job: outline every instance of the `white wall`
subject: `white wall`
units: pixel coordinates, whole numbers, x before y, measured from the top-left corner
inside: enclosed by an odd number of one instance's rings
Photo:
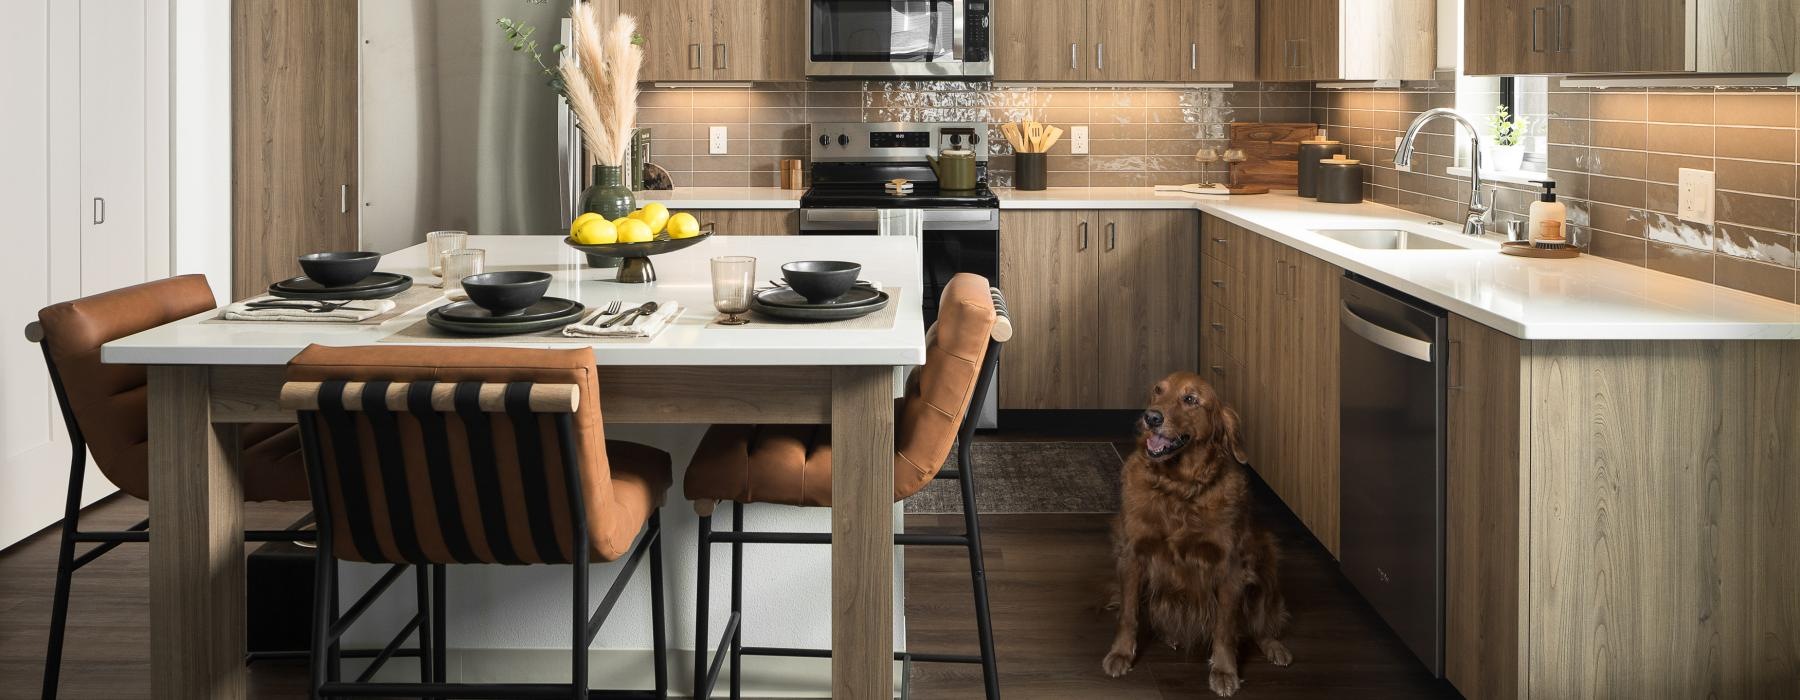
[[[205,273],[219,301],[229,301],[232,269],[231,174],[231,0],[167,0],[170,4],[172,79],[170,104],[172,201],[170,221],[173,232],[173,264],[175,274]]]

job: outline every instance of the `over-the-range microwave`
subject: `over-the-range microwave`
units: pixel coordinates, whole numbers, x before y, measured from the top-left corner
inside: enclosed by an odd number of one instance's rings
[[[813,77],[890,77],[958,79],[987,78],[993,75],[992,48],[992,0],[810,0],[807,39],[807,75]]]

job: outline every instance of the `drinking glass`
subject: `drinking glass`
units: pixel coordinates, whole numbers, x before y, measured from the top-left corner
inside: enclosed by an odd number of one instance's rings
[[[711,259],[713,297],[716,310],[727,315],[726,320],[718,321],[722,325],[741,325],[750,322],[737,316],[749,311],[756,270],[756,258],[745,256],[722,256]]]
[[[485,264],[485,249],[460,248],[443,253],[443,289],[448,290],[461,289],[463,278],[484,272]]]
[[[1244,150],[1236,148],[1230,148],[1224,151],[1222,158],[1227,164],[1228,176],[1229,185],[1236,186],[1238,182],[1237,174],[1233,166],[1248,160],[1247,154]]]
[[[1212,147],[1202,147],[1196,152],[1194,159],[1201,164],[1202,178],[1201,187],[1209,187],[1213,184],[1210,180],[1210,170],[1213,164],[1219,162],[1220,155],[1217,149]]]
[[[428,264],[431,275],[443,275],[442,258],[445,253],[454,250],[463,249],[467,247],[468,232],[464,231],[445,230],[429,232],[426,237]]]

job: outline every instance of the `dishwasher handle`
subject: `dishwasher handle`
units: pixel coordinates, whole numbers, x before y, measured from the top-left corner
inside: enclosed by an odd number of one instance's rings
[[[1349,304],[1340,302],[1340,319],[1345,328],[1366,340],[1388,350],[1428,363],[1433,361],[1433,343],[1404,335],[1379,325],[1364,318],[1353,311]]]

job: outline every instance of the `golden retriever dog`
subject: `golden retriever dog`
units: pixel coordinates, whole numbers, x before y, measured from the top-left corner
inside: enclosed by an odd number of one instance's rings
[[[1280,667],[1292,663],[1291,653],[1278,639],[1288,615],[1277,581],[1277,549],[1273,536],[1252,526],[1249,485],[1236,412],[1223,404],[1211,386],[1195,373],[1176,373],[1159,382],[1138,422],[1138,447],[1123,467],[1121,509],[1113,530],[1118,582],[1118,629],[1102,669],[1114,678],[1129,672],[1136,657],[1141,632],[1151,632],[1172,647],[1193,649],[1211,642],[1209,688],[1222,697],[1239,690],[1238,653],[1241,637],[1255,640],[1265,657]]]

